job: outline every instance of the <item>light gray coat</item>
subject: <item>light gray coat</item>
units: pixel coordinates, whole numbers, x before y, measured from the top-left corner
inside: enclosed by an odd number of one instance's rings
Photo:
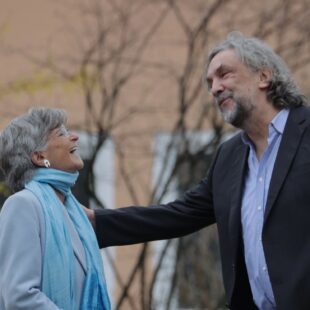
[[[22,190],[7,199],[0,214],[0,310],[17,310],[21,309],[26,310],[54,310],[59,309],[41,290],[42,270],[44,253],[45,235],[45,225],[44,214],[40,203],[33,193],[27,190]],[[76,300],[79,306],[81,297],[86,270],[86,261],[84,249],[79,237],[64,207],[63,206],[64,216],[68,226],[72,240],[75,257],[76,275]]]

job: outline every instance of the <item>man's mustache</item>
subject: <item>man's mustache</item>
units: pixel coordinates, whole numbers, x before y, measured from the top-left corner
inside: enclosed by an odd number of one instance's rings
[[[228,90],[225,90],[225,91],[214,96],[215,100],[218,105],[222,102],[228,98],[233,98],[233,92]]]

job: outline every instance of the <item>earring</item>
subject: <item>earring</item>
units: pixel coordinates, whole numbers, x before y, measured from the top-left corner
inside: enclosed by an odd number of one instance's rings
[[[43,162],[46,168],[49,168],[50,167],[50,163],[49,160],[45,159],[44,158]]]

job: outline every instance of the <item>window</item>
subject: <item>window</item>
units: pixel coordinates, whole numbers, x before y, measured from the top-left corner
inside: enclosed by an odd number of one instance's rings
[[[161,260],[161,256],[164,250],[163,259],[156,280],[154,288],[154,307],[159,310],[170,309],[191,309],[220,308],[224,303],[224,290],[222,286],[222,280],[216,226],[209,227],[191,235],[176,240],[154,242],[154,256],[153,261],[155,269]],[[221,137],[216,138],[212,132],[192,132],[182,136],[172,135],[168,133],[162,133],[157,135],[154,142],[154,152],[153,181],[156,191],[156,202],[164,203],[175,199],[205,176],[209,167],[216,147]]]

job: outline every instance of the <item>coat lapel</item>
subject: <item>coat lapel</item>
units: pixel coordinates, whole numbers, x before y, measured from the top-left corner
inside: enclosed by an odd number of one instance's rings
[[[84,271],[85,275],[87,272],[87,268],[86,257],[83,246],[80,240],[78,242],[76,238],[77,237],[79,236],[76,236],[73,240],[72,245],[74,253],[75,256],[81,266]]]
[[[67,211],[64,206],[63,208],[64,218],[68,228],[69,232],[71,238],[73,251],[75,256],[85,273],[86,275],[87,271],[87,267],[86,256],[85,254],[83,245],[81,240],[69,216]]]
[[[229,221],[229,232],[232,246],[231,250],[234,251],[233,257],[236,257],[236,253],[238,248],[238,243],[240,239],[241,221],[241,206],[243,183],[247,165],[248,152],[249,150],[245,144],[241,143],[236,149],[234,161],[232,166],[231,183],[231,199]]]
[[[280,146],[278,152],[273,171],[268,194],[266,205],[265,218],[265,222],[268,217],[275,201],[278,195],[282,185],[289,170],[292,164],[305,128],[307,123],[305,117],[306,112],[308,111],[304,108],[291,109],[285,128]]]

